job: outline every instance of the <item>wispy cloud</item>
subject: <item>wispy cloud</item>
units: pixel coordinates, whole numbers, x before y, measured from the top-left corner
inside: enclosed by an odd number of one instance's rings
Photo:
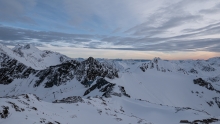
[[[211,8],[205,9],[200,10],[199,12],[205,14],[219,14],[220,12],[220,4],[216,4],[215,6]]]
[[[1,43],[8,45],[24,44],[29,43],[34,43],[39,46],[43,46],[46,44],[50,44],[56,46],[66,46],[78,48],[104,49],[111,49],[126,50],[149,51],[198,51],[196,50],[203,51],[207,51],[220,52],[220,38],[211,38],[197,39],[193,39],[193,35],[185,35],[176,37],[160,38],[151,38],[145,37],[141,38],[137,37],[132,37],[110,36],[112,37],[101,35],[94,35],[74,34],[70,34],[55,32],[51,32],[35,31],[20,29],[16,29],[8,27],[4,27],[0,26],[0,37]]]
[[[220,0],[214,0],[210,1],[204,0],[156,0],[152,1],[140,0],[136,1],[132,0],[110,0],[112,1],[94,0],[81,1],[75,0],[57,0],[49,1],[27,0],[4,0],[6,1],[0,1],[1,12],[0,10],[0,39],[2,44],[11,45],[29,43],[33,43],[39,46],[45,46],[49,44],[53,46],[58,46],[78,48],[122,50],[145,51],[175,52],[190,51],[199,51],[220,52],[220,16],[218,16],[220,12]]]

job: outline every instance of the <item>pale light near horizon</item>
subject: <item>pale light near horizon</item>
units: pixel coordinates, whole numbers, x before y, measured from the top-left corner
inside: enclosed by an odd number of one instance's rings
[[[220,53],[214,52],[201,51],[189,52],[169,52],[163,53],[165,52],[146,51],[141,51],[123,50],[116,50],[110,49],[112,50],[104,49],[97,49],[81,48],[63,47],[49,46],[51,47],[37,47],[41,50],[49,50],[58,52],[72,58],[87,58],[91,56],[95,58],[99,58],[116,59],[118,58],[123,59],[152,59],[155,57],[160,57],[161,59],[174,60],[179,60],[194,59],[192,60],[201,59],[206,59],[204,60],[214,57],[220,57]]]

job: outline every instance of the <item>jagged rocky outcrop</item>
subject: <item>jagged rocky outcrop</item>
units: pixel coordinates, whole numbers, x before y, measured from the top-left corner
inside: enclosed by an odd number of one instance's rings
[[[207,72],[214,71],[215,71],[215,68],[214,68],[209,65],[205,66],[203,66],[202,70]]]
[[[76,75],[75,71],[80,64],[80,63],[74,60],[73,60],[66,62],[62,64],[54,66],[50,66],[50,67],[44,70],[41,70],[36,73],[36,77],[38,77],[38,81],[37,79],[34,85],[36,87],[45,82],[45,88],[47,88],[51,87],[55,85],[58,86],[67,82],[68,81],[72,80]]]
[[[98,91],[103,92],[104,92],[103,96],[109,97],[109,93],[113,90],[111,89],[116,85],[107,81],[103,78],[101,78],[97,80],[95,84],[90,87],[90,88],[85,91],[84,96],[89,94],[91,92],[96,89],[101,89]]]
[[[95,77],[106,77],[112,79],[116,77],[118,77],[118,70],[114,68],[108,67],[104,65],[98,61],[91,57],[90,56],[87,60],[80,62],[73,60],[67,62],[56,66],[52,66],[49,68],[45,70],[43,70],[36,74],[37,77],[39,77],[39,80],[36,81],[35,86],[39,86],[46,78],[47,80],[47,82],[45,84],[45,88],[51,87],[54,85],[58,86],[62,84],[75,78],[79,81],[84,85],[87,85],[88,81],[93,81],[97,78]]]
[[[191,121],[185,120],[180,120],[180,123],[184,123],[193,124],[200,124],[198,123],[205,124],[209,124],[214,122],[218,122],[220,120],[216,118],[207,118],[209,119],[204,119]]]
[[[126,93],[126,91],[124,87],[122,86],[118,86],[120,90],[123,95],[130,98],[130,95]]]
[[[199,79],[195,79],[193,80],[194,84],[196,84],[200,86],[204,87],[209,90],[213,91],[217,91],[215,92],[220,93],[220,91],[214,88],[211,83],[205,81],[201,78],[197,78]]]
[[[118,71],[117,69],[110,66],[111,67],[107,66],[106,66],[98,61],[91,57],[90,57],[86,60],[81,62],[81,64],[77,70],[76,72],[78,76],[78,77],[83,85],[87,85],[87,82],[89,81],[93,81],[97,78],[95,77],[106,77],[112,79],[115,77],[118,77]]]
[[[15,59],[12,59],[7,55],[3,53],[0,53],[0,62],[1,66],[0,71],[0,84],[9,84],[15,79],[22,78],[26,78],[31,74],[35,74],[37,71],[31,68],[26,66]]]
[[[7,118],[10,113],[9,111],[9,107],[7,106],[2,106],[3,110],[1,111],[0,112],[0,117],[4,119]]]
[[[148,68],[148,64],[147,63],[143,63],[140,67],[140,68],[144,73]]]
[[[99,91],[103,92],[105,93],[101,96],[103,96],[107,98],[111,97],[112,92],[114,87],[116,84],[110,83]]]
[[[119,86],[115,87],[117,85],[113,83],[111,83],[107,81],[103,78],[101,78],[97,80],[96,83],[89,88],[85,91],[84,96],[88,95],[89,94],[93,91],[95,90],[99,90],[99,92],[104,93],[101,95],[107,98],[111,97],[111,95],[112,95],[116,96],[121,97],[122,95],[130,98],[131,97],[128,93],[127,95],[125,88],[123,86]],[[119,92],[116,92],[112,89],[117,88],[119,89]]]
[[[94,81],[96,78],[97,77],[106,77],[110,79],[112,79],[116,77],[118,77],[118,70],[112,66],[106,66],[105,64],[101,63],[95,59],[91,57],[88,58],[88,59],[82,62],[77,71],[76,70],[77,75],[82,76],[84,76],[80,79],[82,79],[81,83],[84,85],[87,85],[87,82],[90,80]]]
[[[192,68],[189,72],[189,73],[198,74],[198,71]]]
[[[165,67],[159,67],[159,63],[158,65],[159,61],[160,61],[162,60],[158,57],[155,58],[151,61],[148,63],[142,63],[142,64],[139,68],[144,72],[148,70],[149,69],[156,69],[158,71],[164,72],[169,71],[171,70],[167,69],[163,68]]]
[[[214,82],[219,82],[220,80],[220,75],[217,76],[208,78],[209,81]]]
[[[13,109],[14,107],[15,111],[20,112],[25,111],[25,109],[23,108],[21,108],[14,103],[9,101],[8,100],[9,105],[10,103]]]
[[[161,59],[156,57],[152,60],[148,62],[144,63],[140,63],[142,64],[138,67],[144,72],[152,70],[156,70],[162,72],[176,72],[188,75],[202,75],[205,73],[213,72],[217,72],[218,71],[218,67],[215,66],[219,63],[217,62],[214,63],[214,64],[208,61],[202,60],[177,60],[179,61],[173,60],[161,60]],[[216,77],[214,80],[214,81],[218,81]]]
[[[26,65],[27,66],[29,66],[34,69],[39,70],[45,69],[50,66],[55,65],[61,64],[65,62],[66,61],[72,60],[72,59],[66,56],[59,53],[46,50],[40,51],[38,48],[31,44],[21,45],[17,45],[13,48],[11,49],[4,45],[0,44],[0,53],[4,53],[5,54],[11,58],[17,60],[22,63]],[[3,58],[0,58],[0,62],[1,60]]]
[[[52,102],[54,103],[78,103],[79,102],[84,103],[84,100],[79,96],[72,96],[70,97],[64,98],[60,100],[56,100]]]
[[[214,97],[213,99],[215,103],[216,103],[219,108],[220,108],[220,97]]]
[[[112,79],[118,77],[118,70],[115,68],[111,66],[107,66],[103,64],[91,57],[84,61],[80,62],[79,62],[75,60],[67,61],[64,63],[54,66],[50,66],[49,68],[42,70],[36,70],[23,64],[16,60],[11,58],[5,54],[4,53],[0,53],[1,57],[0,79],[0,84],[6,84],[4,85],[10,84],[13,80],[18,79],[25,79],[31,76],[31,75],[35,77],[34,82],[34,87],[38,87],[39,85],[44,84],[44,87],[47,88],[51,87],[55,85],[58,86],[67,82],[75,78],[79,81],[84,85],[87,85],[87,82],[92,80],[93,81],[98,77],[106,77]]]

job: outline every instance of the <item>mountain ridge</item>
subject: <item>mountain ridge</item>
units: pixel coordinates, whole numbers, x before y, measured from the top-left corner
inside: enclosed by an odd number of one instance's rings
[[[71,60],[70,58],[66,56],[59,53],[46,50],[42,51],[37,48],[33,45],[29,44],[23,45],[18,45],[11,49],[4,45],[0,44],[0,52],[3,53],[4,53],[13,59],[15,59],[24,64],[38,70],[47,68],[48,67],[52,65],[55,65],[60,64],[66,61]]]
[[[44,68],[33,68],[25,62],[19,61],[22,56],[13,57],[14,53],[9,50],[4,46],[0,45],[0,94],[1,100],[0,104],[5,107],[0,108],[0,113],[7,111],[12,115],[0,120],[0,122],[7,123],[5,120],[13,119],[16,116],[32,119],[37,123],[68,123],[72,122],[73,117],[77,123],[82,123],[86,121],[81,120],[87,116],[86,111],[94,115],[94,119],[101,115],[110,122],[127,123],[164,124],[156,118],[160,117],[164,119],[166,123],[174,124],[178,123],[182,120],[187,120],[193,123],[197,121],[203,123],[208,119],[210,121],[214,118],[213,123],[217,124],[220,117],[220,96],[219,98],[220,84],[219,78],[220,70],[220,57],[212,58],[205,60],[163,60],[157,57],[149,61],[120,60],[120,61],[104,59],[97,59],[90,57],[87,59],[78,61],[77,59],[67,59],[55,65],[51,64]],[[56,118],[51,112],[55,113],[61,117],[62,115],[57,113],[64,110],[58,108],[68,104],[69,107],[65,108],[64,111],[71,111],[70,108],[72,107],[81,111],[77,113],[73,109],[74,115],[64,114],[68,116],[65,121]],[[18,46],[14,49],[17,55],[20,51],[26,55],[29,53],[24,50],[34,48],[30,45],[25,46]],[[47,106],[50,110],[43,110],[39,106]],[[39,114],[35,116],[28,116],[29,112]],[[31,122],[27,119],[20,119],[21,122]],[[46,119],[42,113],[46,113],[49,115]],[[91,122],[100,123],[90,118]],[[165,115],[164,113],[168,113],[172,116]],[[22,114],[18,114],[15,108]],[[60,58],[59,54],[54,57]],[[40,103],[35,96],[39,97]],[[31,54],[34,56],[40,54]],[[157,117],[153,113],[156,113]]]

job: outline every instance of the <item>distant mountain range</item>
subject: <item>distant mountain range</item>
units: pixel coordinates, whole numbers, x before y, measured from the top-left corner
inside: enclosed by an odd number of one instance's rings
[[[86,59],[78,58],[73,59],[59,53],[48,51],[42,51],[29,44],[23,46],[19,44],[12,49],[0,44],[0,123],[6,124],[17,123],[42,123],[49,124],[84,123],[111,124],[113,123],[132,124],[136,123],[141,124],[160,124],[195,123],[211,123],[216,124],[220,123],[220,57],[211,58],[207,60],[163,60],[157,57],[152,60],[139,60],[103,59],[90,57]]]

